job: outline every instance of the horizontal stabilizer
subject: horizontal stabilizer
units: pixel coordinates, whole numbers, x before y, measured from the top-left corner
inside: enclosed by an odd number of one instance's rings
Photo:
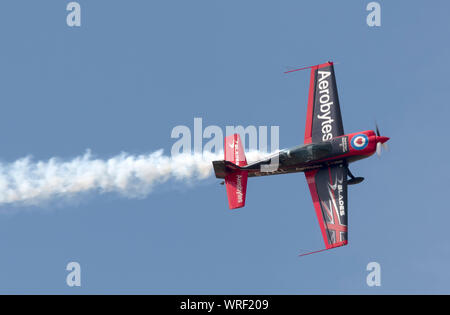
[[[248,175],[246,171],[236,171],[226,176],[225,179],[226,188],[229,204],[230,209],[240,208],[245,206],[245,202],[247,183]]]
[[[239,169],[239,167],[247,165],[245,154],[239,134],[235,134],[225,138],[224,149],[225,161],[215,161],[220,162],[224,163],[213,163],[217,177],[217,172],[224,172],[226,188],[230,209],[240,208],[245,206],[246,190],[247,186],[248,172]]]

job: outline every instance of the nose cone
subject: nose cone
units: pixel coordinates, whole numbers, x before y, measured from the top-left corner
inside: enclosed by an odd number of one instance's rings
[[[389,137],[379,136],[377,138],[377,142],[383,143],[387,142],[390,138]]]

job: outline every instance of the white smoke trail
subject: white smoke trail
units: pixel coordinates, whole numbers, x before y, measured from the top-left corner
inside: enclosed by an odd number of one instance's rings
[[[131,198],[144,196],[152,191],[156,185],[172,180],[184,182],[193,182],[204,179],[212,175],[212,160],[223,160],[223,153],[217,154],[210,153],[182,154],[172,157],[163,155],[163,149],[146,155],[131,155],[124,153],[106,160],[94,159],[89,150],[85,154],[68,161],[63,161],[57,158],[52,158],[47,161],[39,161],[35,162],[29,157],[23,158],[11,163],[0,163],[0,205],[10,204],[35,205],[53,198],[70,197],[83,192],[96,191],[101,193],[114,192]],[[254,161],[265,155],[255,151],[247,153],[247,160]]]

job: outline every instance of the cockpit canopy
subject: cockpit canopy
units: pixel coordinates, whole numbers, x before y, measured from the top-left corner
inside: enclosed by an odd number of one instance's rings
[[[325,142],[321,143],[311,144],[305,145],[301,145],[285,151],[282,153],[286,154],[286,158],[294,158],[296,163],[298,162],[302,162],[306,163],[314,160],[318,160],[328,157],[332,152],[332,144],[329,142]]]

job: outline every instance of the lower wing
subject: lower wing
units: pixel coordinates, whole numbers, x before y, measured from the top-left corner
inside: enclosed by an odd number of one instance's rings
[[[347,219],[347,165],[343,162],[339,164],[326,166],[319,169],[304,172],[308,183],[324,241],[327,249],[347,245],[348,240],[347,236],[348,232]]]

